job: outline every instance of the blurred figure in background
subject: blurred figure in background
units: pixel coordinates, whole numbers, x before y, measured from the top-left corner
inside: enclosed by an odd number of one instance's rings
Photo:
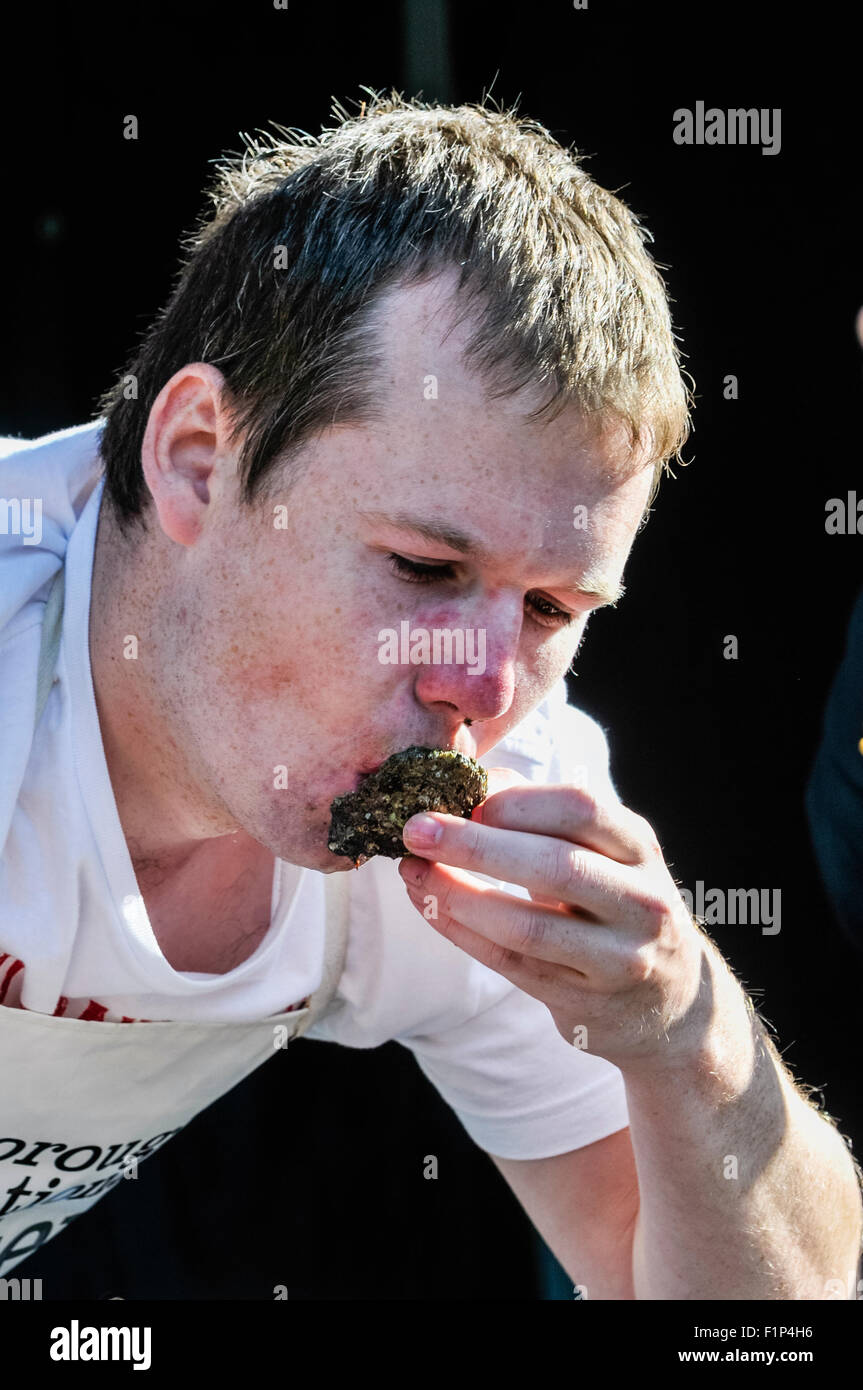
[[[851,615],[844,654],[833,682],[824,715],[821,740],[812,766],[805,801],[811,837],[822,880],[845,936],[863,953],[863,592],[861,588]],[[863,349],[863,307],[856,318],[857,340]]]

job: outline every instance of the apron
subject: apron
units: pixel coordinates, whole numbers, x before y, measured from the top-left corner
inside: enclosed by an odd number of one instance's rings
[[[342,1005],[333,1001],[344,964],[348,933],[349,888],[346,873],[325,875],[326,929],[322,983],[303,1007],[253,1022],[160,1021],[123,1023],[63,1018],[0,1005],[0,1280],[120,1182],[134,1179],[139,1165],[193,1119],[326,1013]],[[39,665],[36,719],[37,725],[50,690],[60,637],[64,580],[62,567],[55,579],[46,606]]]

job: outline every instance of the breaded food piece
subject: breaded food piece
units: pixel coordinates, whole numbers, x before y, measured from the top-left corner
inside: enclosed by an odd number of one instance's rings
[[[450,750],[414,746],[390,756],[376,772],[367,776],[356,792],[337,797],[332,801],[328,846],[335,854],[353,859],[355,866],[377,855],[397,859],[409,853],[401,837],[403,826],[413,815],[426,811],[469,817],[473,808],[486,798],[488,783],[486,770],[469,756]]]

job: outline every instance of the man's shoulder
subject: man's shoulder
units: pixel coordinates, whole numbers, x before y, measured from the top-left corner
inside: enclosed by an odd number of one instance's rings
[[[3,576],[0,591],[0,642],[6,643],[37,620],[39,614],[33,603],[44,596],[44,586],[52,579],[66,551],[69,538],[102,472],[99,442],[104,423],[101,419],[29,440],[6,436],[0,439],[0,506],[4,510],[0,527],[0,567]]]
[[[61,429],[33,439],[0,436],[0,495],[8,510],[25,499],[39,502],[41,513],[49,519],[68,528],[79,516],[101,473],[99,445],[105,422],[100,418],[84,424]],[[13,529],[2,538],[8,541],[19,539]]]
[[[92,435],[100,434],[105,422],[101,417],[84,423],[55,430],[33,438],[26,438],[9,435],[0,436],[0,458],[4,459],[11,455],[42,450],[55,449],[85,441]]]

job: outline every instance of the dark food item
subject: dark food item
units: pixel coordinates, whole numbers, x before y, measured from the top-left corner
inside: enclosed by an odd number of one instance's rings
[[[328,846],[332,852],[352,859],[356,866],[377,855],[398,859],[408,853],[400,832],[410,817],[427,810],[469,818],[472,809],[487,797],[487,772],[474,760],[456,751],[413,746],[389,757],[376,772],[367,776],[357,791],[337,797],[332,801]]]

